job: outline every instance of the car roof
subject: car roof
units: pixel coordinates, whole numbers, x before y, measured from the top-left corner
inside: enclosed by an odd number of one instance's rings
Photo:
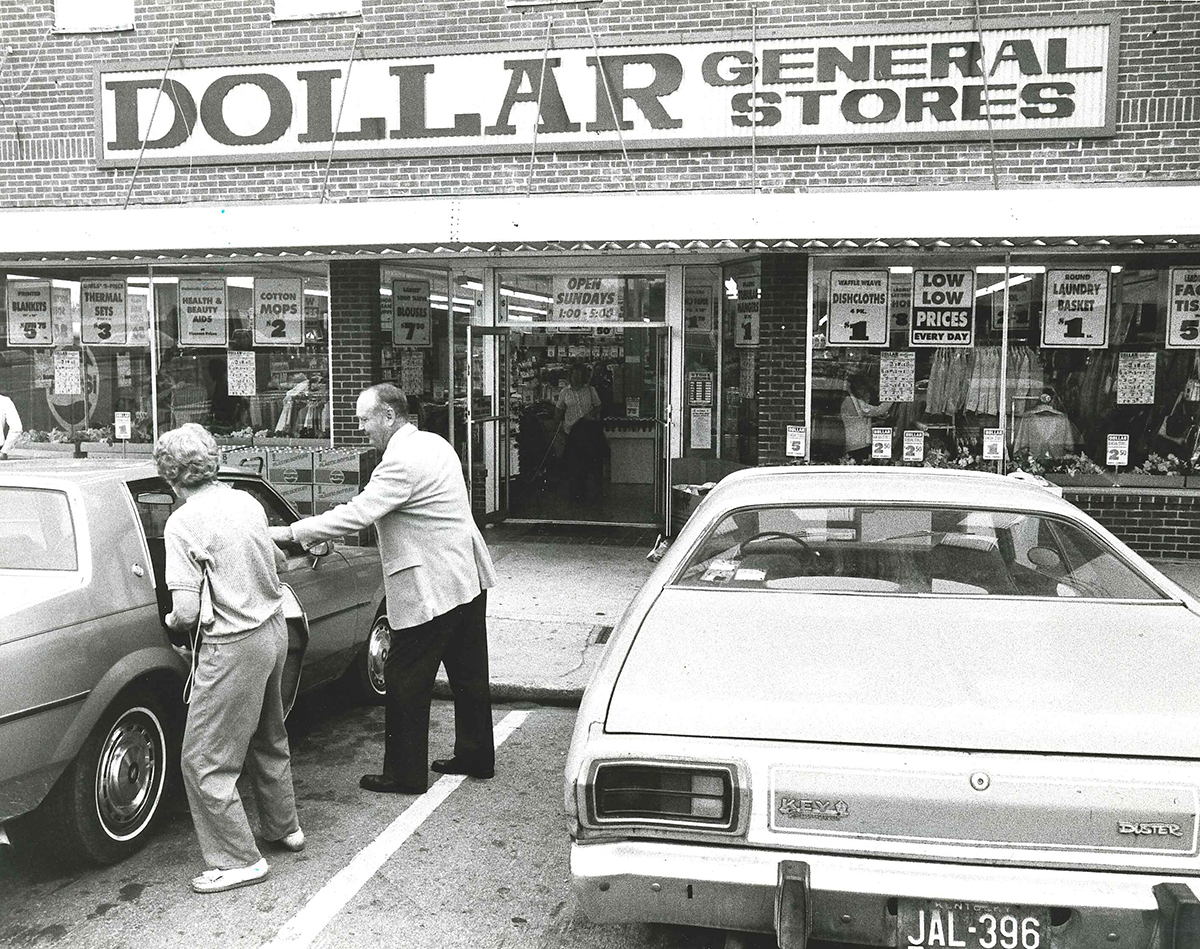
[[[11,478],[27,485],[33,479],[44,485],[66,482],[82,485],[94,485],[114,481],[125,481],[159,477],[155,462],[143,458],[133,459],[107,458],[77,458],[65,456],[47,458],[15,457],[0,465],[0,485]],[[221,466],[220,473],[224,476],[244,476],[250,478],[259,478],[257,474],[244,468]]]
[[[736,508],[769,504],[831,504],[857,502],[912,503],[973,508],[997,508],[1060,514],[1078,514],[1077,508],[1038,485],[991,473],[915,467],[861,466],[779,466],[742,469],[734,472],[720,481],[709,495],[724,508]]]

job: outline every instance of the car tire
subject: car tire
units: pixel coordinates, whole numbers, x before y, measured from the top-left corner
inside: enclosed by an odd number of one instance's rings
[[[48,855],[68,859],[85,858],[102,865],[116,863],[142,848],[164,813],[170,768],[170,727],[159,700],[149,690],[135,689],[123,693],[105,712],[71,764],[36,810],[15,822],[13,843],[23,850],[37,848]]]
[[[372,623],[368,636],[356,660],[354,680],[359,697],[364,704],[382,704],[386,695],[386,685],[384,679],[384,667],[391,649],[393,632],[387,622],[386,612],[381,610]]]

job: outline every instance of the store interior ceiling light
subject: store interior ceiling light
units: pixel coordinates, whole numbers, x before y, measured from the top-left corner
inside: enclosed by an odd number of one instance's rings
[[[987,287],[976,290],[975,297],[979,298],[994,293],[1002,292],[1005,286],[1005,280],[1000,281]],[[1014,287],[1031,281],[1033,277],[1022,274],[1012,278],[1007,282],[1009,287]]]

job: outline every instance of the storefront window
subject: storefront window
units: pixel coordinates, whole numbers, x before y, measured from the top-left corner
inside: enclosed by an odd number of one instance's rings
[[[119,440],[113,426],[119,418],[126,441],[136,444],[153,441],[148,290],[120,276],[57,279],[30,273],[7,273],[4,287],[5,318],[0,325],[0,393],[12,398],[24,428],[22,444],[58,445]]]
[[[165,431],[190,421],[206,425],[222,444],[330,444],[331,412],[329,369],[329,281],[325,266],[261,268],[251,270],[227,268],[217,273],[154,273],[151,284],[147,278],[131,278],[130,285],[153,290],[153,308],[159,363],[157,381],[159,431]]]
[[[1185,348],[1187,302],[1178,303],[1170,320],[1172,291],[1183,300],[1196,289],[1200,276],[1186,267],[1128,259],[1121,262],[1054,258],[1010,264],[1007,288],[1003,261],[922,264],[866,257],[850,259],[821,258],[814,267],[811,459],[819,462],[941,465],[989,470],[1016,467],[1041,473],[1073,475],[1106,472],[1183,473],[1192,466],[1200,388],[1194,348]],[[1006,288],[1008,315],[1007,349],[1002,331]]]
[[[721,458],[753,466],[758,462],[758,406],[757,395],[758,351],[760,343],[759,310],[761,291],[761,264],[757,260],[723,268],[723,301],[721,323]]]

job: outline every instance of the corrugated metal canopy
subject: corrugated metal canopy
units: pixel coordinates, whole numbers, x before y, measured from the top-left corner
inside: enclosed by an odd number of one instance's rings
[[[788,251],[871,253],[893,250],[1095,252],[1195,251],[1200,249],[1200,184],[1058,189],[789,193],[660,192],[404,199],[331,205],[301,204],[18,210],[5,212],[0,235],[0,262],[13,265],[131,266],[357,258],[418,258],[700,254],[712,256]]]

